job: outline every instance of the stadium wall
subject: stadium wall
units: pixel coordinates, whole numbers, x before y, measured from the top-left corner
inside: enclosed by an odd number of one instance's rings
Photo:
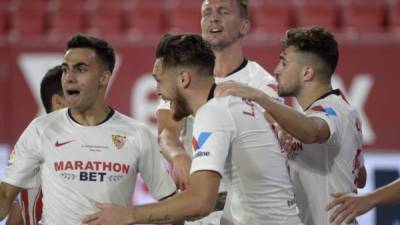
[[[341,41],[340,57],[339,64],[334,77],[334,86],[342,89],[350,102],[359,109],[362,117],[366,156],[366,164],[369,174],[368,185],[364,191],[372,190],[399,177],[400,168],[398,163],[400,159],[400,118],[398,114],[400,96],[397,91],[400,81],[398,73],[400,41]],[[2,151],[8,151],[24,129],[35,116],[45,113],[40,103],[39,84],[42,77],[49,68],[62,62],[63,48],[64,43],[43,42],[31,43],[6,44],[0,45],[0,143]],[[147,123],[155,129],[155,122],[154,111],[158,103],[158,98],[155,92],[155,83],[151,77],[156,40],[146,40],[137,42],[117,41],[112,43],[116,48],[118,56],[117,64],[108,93],[108,104],[121,112]],[[267,42],[246,40],[245,51],[249,59],[257,61],[271,73],[277,63],[280,50],[279,40]],[[395,224],[400,224],[400,207],[389,207],[376,210],[361,218],[362,224],[368,225]],[[136,204],[149,197],[138,191],[140,197]],[[2,159],[8,154],[2,153]]]

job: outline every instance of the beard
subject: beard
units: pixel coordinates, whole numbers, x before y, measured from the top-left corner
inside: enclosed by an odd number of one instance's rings
[[[281,84],[280,86],[278,81],[278,91],[277,91],[279,96],[282,97],[295,97],[297,96],[299,92],[299,88],[298,85],[287,86],[285,89]]]
[[[173,118],[175,121],[179,121],[188,116],[192,114],[192,112],[186,99],[177,91],[176,91],[174,100],[172,101],[171,102],[171,108],[173,112]]]

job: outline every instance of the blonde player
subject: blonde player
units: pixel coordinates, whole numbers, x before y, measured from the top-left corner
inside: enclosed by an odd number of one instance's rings
[[[215,55],[215,66],[213,72],[216,84],[226,80],[233,80],[247,84],[261,90],[279,101],[283,101],[277,94],[276,90],[277,84],[275,79],[263,68],[256,62],[246,59],[244,55],[241,42],[244,36],[249,32],[251,24],[249,19],[248,0],[203,0],[201,7],[201,25],[202,37],[210,43],[212,50]],[[190,164],[193,155],[192,144],[193,117],[189,116],[178,121],[173,120],[171,108],[168,101],[161,101],[156,113],[161,150],[165,158],[173,164],[173,175],[177,185],[181,190],[185,190],[188,185]],[[210,216],[199,221],[186,223],[187,225],[204,224],[218,224],[223,211],[219,211],[211,214]],[[222,210],[224,204],[226,193],[226,187],[220,187],[220,200],[216,210]]]

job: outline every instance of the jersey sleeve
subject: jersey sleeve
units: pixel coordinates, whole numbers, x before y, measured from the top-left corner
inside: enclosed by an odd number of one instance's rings
[[[228,110],[221,107],[212,107],[203,108],[200,112],[197,113],[194,122],[192,143],[193,151],[193,159],[191,169],[191,173],[203,170],[209,170],[217,172],[222,176],[224,170],[225,162],[229,152],[231,142],[233,138],[234,130],[235,129],[232,118]]]
[[[316,102],[306,111],[306,115],[309,117],[316,117],[321,119],[325,121],[327,124],[329,128],[330,132],[330,137],[329,137],[327,142],[330,142],[334,144],[339,142],[338,138],[339,138],[338,132],[340,125],[341,121],[340,121],[337,109],[335,109],[335,107],[331,105],[324,104],[324,102]]]
[[[159,200],[170,195],[176,191],[176,187],[172,179],[167,170],[164,166],[161,159],[161,155],[156,139],[149,129],[143,129],[141,140],[141,156],[139,160],[139,171],[144,181],[147,185],[152,195],[155,199]]]
[[[3,181],[12,185],[23,188],[31,188],[39,186],[39,178],[38,173],[40,165],[43,160],[38,142],[40,135],[39,128],[35,122],[32,122],[25,130],[20,137],[17,142],[10,156],[8,165],[4,176]]]

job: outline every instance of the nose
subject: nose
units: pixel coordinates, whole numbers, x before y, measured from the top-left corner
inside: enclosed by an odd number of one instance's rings
[[[220,20],[220,15],[216,12],[211,12],[208,17],[209,17],[209,22],[212,23],[216,23],[220,22],[221,18]]]
[[[280,74],[280,70],[279,65],[277,65],[273,72],[273,77],[274,75],[275,79],[279,79],[278,78]]]
[[[218,14],[217,13],[213,13],[211,16],[210,21],[212,23],[216,23],[220,22],[220,18]]]
[[[68,83],[71,83],[76,81],[76,74],[71,70],[67,71],[65,71],[64,70],[63,75],[65,79]]]
[[[156,89],[156,94],[160,97],[162,97],[160,90],[159,84],[157,82]]]

